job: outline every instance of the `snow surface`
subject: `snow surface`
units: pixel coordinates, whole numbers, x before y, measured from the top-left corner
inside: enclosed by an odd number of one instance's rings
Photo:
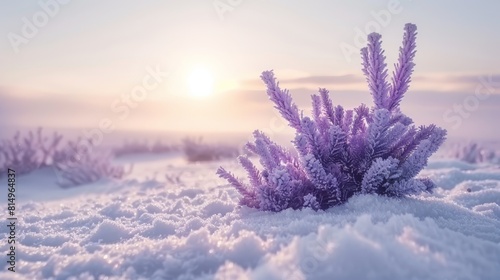
[[[500,279],[500,167],[492,165],[477,165],[441,159],[432,161],[421,174],[433,178],[439,187],[434,194],[401,199],[372,196],[356,196],[342,206],[319,212],[310,210],[270,213],[237,206],[239,194],[214,174],[220,164],[243,178],[245,172],[232,160],[189,165],[179,154],[153,156],[138,156],[119,159],[125,164],[134,163],[134,171],[123,181],[104,181],[68,190],[58,188],[54,182],[57,174],[47,168],[17,179],[18,253],[17,273],[9,272],[4,261],[0,279],[280,279]],[[1,251],[6,252],[9,245],[4,241],[0,246]],[[0,230],[4,236],[8,232],[4,225]],[[2,210],[2,219],[7,219]]]

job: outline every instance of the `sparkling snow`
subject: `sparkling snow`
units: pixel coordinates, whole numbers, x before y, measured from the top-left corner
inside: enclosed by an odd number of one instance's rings
[[[452,160],[434,159],[421,174],[434,180],[439,185],[434,194],[401,199],[372,196],[356,196],[343,206],[317,212],[308,209],[301,211],[288,210],[278,213],[268,213],[237,206],[239,194],[214,174],[219,164],[235,171],[242,178],[245,172],[232,160],[189,165],[179,154],[153,156],[138,156],[119,159],[124,164],[134,163],[134,171],[123,181],[103,181],[66,190],[60,188],[54,183],[56,176],[51,169],[43,169],[17,179],[17,255],[16,273],[9,272],[4,261],[0,279],[285,279],[500,279],[500,166],[484,164],[469,164]],[[4,241],[0,246],[1,252],[6,252],[9,245]],[[0,231],[4,236],[9,228],[2,226]],[[4,210],[1,219],[6,220]]]

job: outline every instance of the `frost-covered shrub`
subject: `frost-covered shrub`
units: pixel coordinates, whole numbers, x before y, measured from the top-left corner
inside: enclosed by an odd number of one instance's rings
[[[77,144],[81,141],[73,142],[63,142],[63,136],[55,131],[51,137],[44,136],[42,128],[38,128],[35,132],[29,131],[26,136],[22,136],[20,132],[17,132],[12,139],[4,139],[0,141],[0,177],[5,176],[7,169],[14,169],[17,175],[24,175],[44,167],[53,167],[59,180],[58,184],[62,187],[70,187],[93,182],[105,177],[112,178],[122,178],[127,172],[122,166],[113,166],[111,163],[111,154],[101,151],[82,150]],[[91,143],[84,147],[93,147]]]
[[[246,148],[259,156],[262,169],[258,169],[247,157],[241,155],[238,159],[243,168],[248,172],[249,185],[242,182],[231,173],[220,167],[217,172],[220,177],[225,179],[241,193],[240,204],[268,211],[280,211],[287,208],[299,209],[305,207],[316,209],[325,209],[345,202],[352,196],[359,193],[373,193],[390,196],[403,196],[432,190],[435,186],[431,180],[426,178],[415,179],[415,176],[426,166],[428,157],[436,151],[445,139],[446,131],[433,125],[415,127],[412,120],[401,112],[399,106],[401,99],[409,87],[414,65],[413,60],[415,53],[416,25],[406,24],[403,42],[391,81],[387,83],[387,73],[384,53],[381,47],[381,36],[375,32],[368,36],[368,45],[361,50],[363,68],[374,103],[370,109],[363,104],[352,110],[346,110],[341,105],[334,106],[326,89],[319,89],[319,95],[312,95],[312,117],[304,116],[294,103],[288,91],[280,88],[272,71],[264,71],[261,77],[267,87],[267,93],[274,106],[296,131],[293,143],[298,153],[296,157],[258,130],[254,132],[255,143],[247,143]]]
[[[237,156],[240,152],[238,148],[229,144],[217,143],[204,143],[201,138],[195,139],[189,138],[185,138],[182,142],[182,150],[186,158],[189,162],[193,162],[212,161]]]
[[[54,166],[58,179],[58,183],[61,187],[66,188],[73,187],[94,182],[104,178],[109,178],[120,179],[131,172],[132,166],[128,171],[122,166],[116,166],[111,163],[112,158],[111,153],[107,153],[106,151],[97,151],[91,141],[79,139],[78,141],[74,142],[70,141],[65,147],[64,149],[57,153]],[[82,141],[89,141],[87,145],[80,145]]]
[[[0,140],[0,177],[4,176],[9,168],[14,169],[18,175],[26,174],[38,169],[52,164],[54,160],[54,156],[60,146],[60,144],[63,136],[55,132],[51,137],[43,135],[42,128],[38,128],[36,132],[30,131],[23,137],[20,132],[17,132],[12,139],[4,139]]]
[[[492,150],[484,147],[475,142],[468,142],[470,143],[457,145],[452,149],[451,156],[460,160],[470,163],[496,163],[498,160],[496,153]]]

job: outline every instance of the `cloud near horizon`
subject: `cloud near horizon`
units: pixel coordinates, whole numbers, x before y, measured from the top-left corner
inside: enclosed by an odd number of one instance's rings
[[[500,94],[500,74],[479,74],[475,75],[469,74],[455,75],[436,73],[437,74],[415,75],[413,76],[410,90],[423,91],[450,92],[448,93],[459,92],[464,92],[475,91],[477,87],[486,87],[489,89],[496,89],[496,93]],[[351,74],[341,75],[314,75],[290,78],[280,78],[280,70],[274,71],[280,84],[289,88],[303,88],[315,90],[319,88],[335,89],[337,91],[363,90],[367,90],[367,84],[364,76]],[[249,79],[241,82],[241,88],[258,90],[262,88],[263,84],[260,79]],[[392,74],[388,74],[389,79]]]
[[[102,119],[111,119],[117,129],[208,132],[209,131],[251,131],[255,129],[265,129],[278,119],[277,115],[267,97],[264,86],[259,79],[242,81],[239,89],[216,93],[206,100],[195,100],[185,97],[170,95],[162,99],[152,99],[143,101],[135,108],[129,108],[127,114],[112,109],[112,104],[118,97],[89,98],[81,95],[37,94],[32,97],[4,88],[0,89],[0,127],[12,126],[29,127],[45,126],[52,127],[96,127]],[[459,76],[417,76],[402,103],[402,109],[420,125],[434,123],[448,129],[451,136],[464,137],[476,136],[490,138],[500,138],[500,133],[492,120],[498,118],[500,107],[500,75],[484,76],[463,75]],[[330,89],[333,102],[352,109],[362,103],[370,105],[372,101],[363,77],[353,75],[331,76],[313,76],[297,77],[280,80],[278,70],[277,74],[281,88],[288,88],[297,104],[306,114],[310,113],[310,95],[317,92],[318,85]],[[481,100],[476,97],[475,90],[479,87],[486,98]],[[463,112],[458,111],[457,106],[462,107]]]

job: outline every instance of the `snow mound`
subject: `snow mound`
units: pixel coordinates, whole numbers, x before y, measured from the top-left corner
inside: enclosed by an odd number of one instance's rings
[[[288,209],[278,213],[263,212],[237,205],[239,196],[233,188],[225,184],[213,173],[219,164],[229,166],[240,178],[244,172],[232,161],[193,164],[181,163],[171,164],[171,159],[135,162],[136,170],[150,170],[140,176],[132,174],[122,182],[104,182],[97,185],[82,186],[80,190],[51,189],[55,197],[30,195],[28,201],[19,205],[18,237],[16,273],[8,272],[5,262],[0,273],[1,279],[288,279],[498,279],[500,271],[500,170],[491,166],[439,161],[433,163],[421,174],[437,181],[438,188],[434,194],[398,199],[372,195],[354,196],[345,205],[318,212],[308,209],[297,211]],[[167,179],[177,174],[183,174],[175,183]],[[5,242],[0,245],[1,250],[6,251],[9,245]],[[7,234],[7,227],[0,227],[0,233]]]

